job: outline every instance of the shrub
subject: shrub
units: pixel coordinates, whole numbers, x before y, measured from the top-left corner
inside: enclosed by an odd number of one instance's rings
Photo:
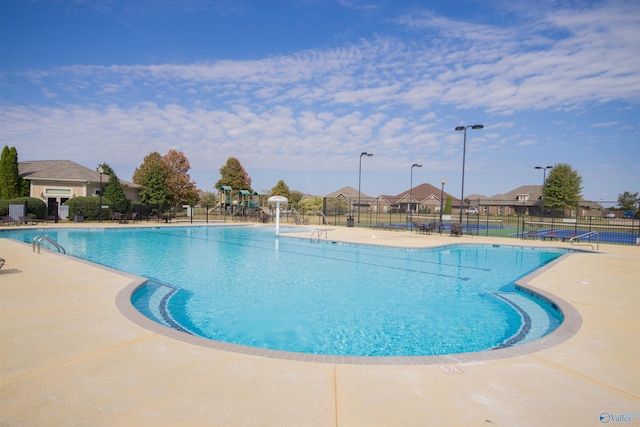
[[[69,207],[69,215],[72,219],[74,215],[81,214],[83,215],[85,220],[98,220],[100,211],[100,199],[94,196],[86,197],[81,196],[69,199],[69,200],[63,204]],[[103,219],[109,218],[109,209],[103,209],[102,214]],[[103,197],[103,205],[109,205],[109,201]]]
[[[27,206],[26,215],[32,218],[36,218],[45,219],[47,210],[46,204],[42,200],[38,198],[26,197],[20,197],[7,200],[0,201],[0,216],[5,216],[9,214],[9,205],[13,205],[17,204],[22,205],[26,202]]]

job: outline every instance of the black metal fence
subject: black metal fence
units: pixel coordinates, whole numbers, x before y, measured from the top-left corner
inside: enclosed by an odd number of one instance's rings
[[[454,208],[450,214],[423,209],[416,213],[385,207],[381,205],[362,206],[359,212],[349,201],[342,199],[325,199],[322,208],[316,210],[308,209],[282,209],[281,220],[284,224],[345,226],[389,229],[400,232],[419,232],[421,224],[431,224],[429,231],[450,235],[452,224],[462,224],[462,233],[477,236],[500,237],[516,239],[569,240],[573,238],[582,242],[596,242],[629,245],[640,245],[640,221],[637,211],[631,212],[604,210],[591,210],[592,215],[581,215],[576,211],[567,213],[547,212],[532,216],[525,208],[511,214],[491,214],[491,210],[482,205],[476,214],[465,208],[461,221],[459,208]],[[119,223],[151,222],[166,223],[184,222],[195,223],[217,223],[250,222],[267,223],[275,221],[274,205],[269,205],[258,208],[246,208],[231,206],[226,208],[203,206],[177,208],[172,206],[149,205],[133,203],[129,212],[115,212],[106,207],[96,209],[95,204],[84,206],[74,205],[75,212],[67,212],[64,216],[56,215],[59,211],[43,213],[37,208],[38,218],[54,222],[67,221],[97,221]],[[0,201],[0,214],[6,206],[4,202]]]

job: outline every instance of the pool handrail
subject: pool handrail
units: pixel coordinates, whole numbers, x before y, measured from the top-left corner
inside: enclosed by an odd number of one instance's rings
[[[59,252],[63,252],[61,253],[66,254],[66,250],[59,244],[52,239],[48,237],[44,236],[37,236],[33,238],[32,243],[32,249],[35,253],[36,249],[36,244],[37,246],[37,252],[40,253],[41,243],[43,240],[48,242],[54,246],[58,251]]]
[[[595,235],[597,237],[596,246],[595,250],[599,250],[599,235],[598,231],[592,231],[570,238],[569,241],[570,244],[576,246],[591,246],[592,249],[594,249],[593,245],[589,243],[581,243],[579,242],[581,238],[583,238],[590,237]]]

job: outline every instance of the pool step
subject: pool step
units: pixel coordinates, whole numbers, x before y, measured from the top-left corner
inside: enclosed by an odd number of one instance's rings
[[[178,321],[172,316],[169,307],[173,298],[177,298],[176,302],[180,305],[185,304],[187,300],[191,297],[191,293],[163,283],[152,280],[149,280],[136,300],[134,306],[145,315],[155,321],[173,329],[193,335],[198,335],[197,329],[191,325],[185,326],[182,322]]]
[[[172,292],[175,292],[175,288],[153,281],[149,281],[144,285],[144,289],[140,290],[136,296],[134,306],[146,316],[157,322],[170,327],[170,324],[164,320],[163,314],[161,310],[162,302],[169,298]]]
[[[553,317],[541,306],[536,302],[527,296],[517,292],[492,292],[492,294],[509,304],[522,315],[522,326],[518,332],[494,348],[503,348],[532,341],[543,337],[556,327],[561,322]]]

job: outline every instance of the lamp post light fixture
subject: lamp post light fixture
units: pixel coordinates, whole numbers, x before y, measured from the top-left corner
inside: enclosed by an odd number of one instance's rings
[[[441,180],[441,190],[440,207],[439,224],[438,229],[440,234],[442,233],[443,223],[442,224],[443,214],[443,204],[444,186],[447,180],[443,177]]]
[[[410,213],[410,220],[412,220],[412,215],[413,211],[411,207],[412,197],[412,187],[413,189],[412,180],[413,168],[416,167],[420,168],[423,166],[420,164],[415,163],[411,166],[410,183],[410,191],[408,207],[408,213]]]
[[[539,166],[535,166],[535,169],[539,170],[543,170],[543,177],[542,192],[541,197],[542,201],[541,214],[541,221],[545,220],[544,219],[544,212],[545,208],[544,203],[545,188],[546,180],[546,170],[551,168],[552,170],[553,166],[545,166],[547,167]]]
[[[462,226],[463,209],[464,199],[464,177],[465,173],[466,141],[466,137],[467,129],[470,128],[476,130],[483,129],[484,126],[481,124],[475,124],[477,125],[461,126],[455,127],[455,131],[464,131],[463,148],[463,153],[462,176],[461,198],[460,203],[460,211],[459,218],[460,226]]]
[[[99,221],[101,224],[102,220],[102,199],[103,195],[102,184],[102,176],[104,172],[104,170],[103,166],[98,166],[97,170],[100,175],[100,190],[99,213]]]
[[[361,173],[362,157],[369,157],[373,156],[373,153],[362,152],[360,155],[359,166],[359,173],[358,194],[358,210],[357,208],[358,213],[357,222],[360,223],[360,210],[361,204],[360,206],[361,200]]]

